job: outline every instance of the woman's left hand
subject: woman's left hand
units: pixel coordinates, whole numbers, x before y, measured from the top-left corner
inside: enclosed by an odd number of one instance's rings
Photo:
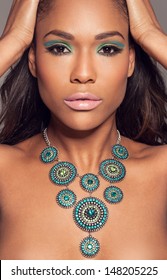
[[[136,41],[146,52],[160,63],[166,68],[167,68],[167,36],[163,31],[156,17],[153,9],[149,0],[126,0],[129,12],[130,20],[130,27],[131,33],[134,38]]]

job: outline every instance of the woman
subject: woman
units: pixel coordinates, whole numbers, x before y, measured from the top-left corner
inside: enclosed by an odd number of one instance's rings
[[[166,46],[167,38],[161,30],[148,1],[114,1],[108,0],[76,1],[55,0],[49,2],[40,0],[34,37],[33,30],[38,1],[14,1],[12,11],[0,44],[1,52],[6,53],[5,45],[10,41],[9,47],[10,57],[3,56],[1,64],[1,74],[24,53],[20,61],[9,75],[1,90],[3,104],[1,142],[8,145],[1,145],[1,162],[0,175],[2,216],[1,221],[1,259],[83,259],[91,257],[95,259],[167,259],[166,218],[167,193],[166,182],[167,178],[166,166],[167,144],[166,109],[166,96],[163,81],[155,65],[149,57],[139,46],[139,43],[145,51],[167,68]],[[129,10],[131,33],[138,44],[130,37],[127,5]],[[157,52],[157,40],[160,46]],[[15,46],[10,50],[12,42]],[[25,50],[30,45],[29,49]]]

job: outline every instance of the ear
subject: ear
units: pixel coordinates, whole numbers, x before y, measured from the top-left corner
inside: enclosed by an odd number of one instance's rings
[[[35,57],[36,59],[35,52],[35,48],[33,44],[30,48],[28,55],[28,61],[29,69],[31,73],[34,77],[37,77],[36,70],[36,61]]]
[[[134,71],[135,65],[135,52],[134,48],[130,46],[129,53],[129,64],[128,73],[128,77],[132,76],[132,75]]]

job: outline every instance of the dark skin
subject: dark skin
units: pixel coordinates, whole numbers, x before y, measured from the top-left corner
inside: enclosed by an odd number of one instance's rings
[[[79,2],[75,19],[78,24],[73,25],[74,17],[67,4],[67,9],[64,9],[63,1],[56,1],[57,6],[55,11],[43,22],[41,21],[37,27],[37,50],[31,49],[29,56],[29,65],[31,73],[38,78],[42,98],[52,112],[52,116],[48,131],[49,139],[60,150],[60,159],[72,162],[77,168],[80,175],[90,172],[97,174],[99,163],[110,156],[110,147],[116,143],[117,136],[115,120],[115,113],[124,96],[127,78],[133,73],[135,54],[128,44],[128,27],[127,23],[118,10],[114,11],[110,1],[99,1],[99,6],[93,1],[86,5],[84,0]],[[79,250],[80,241],[88,234],[76,226],[72,218],[72,209],[65,210],[58,206],[55,201],[56,194],[60,191],[60,187],[55,186],[50,182],[48,174],[50,169],[53,165],[45,165],[38,158],[45,145],[42,135],[37,135],[13,147],[1,145],[0,174],[1,200],[1,231],[0,254],[1,259],[84,259]],[[92,234],[101,243],[101,249],[95,259],[167,259],[167,230],[166,226],[167,186],[167,173],[166,168],[167,146],[153,147],[122,137],[121,143],[128,149],[130,156],[128,160],[124,162],[127,172],[125,179],[116,185],[124,191],[124,200],[118,205],[107,205],[110,214],[106,225],[99,231]],[[45,52],[42,42],[43,35],[53,26],[74,34],[76,39],[72,44],[74,51],[69,55],[64,55],[57,57]],[[94,110],[78,111],[72,110],[64,105],[63,98],[83,87],[99,96],[103,101],[101,105]],[[100,42],[94,42],[94,35],[109,30],[116,30],[123,34],[124,40],[117,36],[108,40],[117,41],[125,45],[122,52],[111,57],[102,56],[95,51]],[[77,201],[88,195],[78,185],[78,178],[71,185],[72,190],[77,194]],[[109,183],[100,178],[101,183],[100,187],[93,195],[104,201],[103,192]],[[86,7],[91,12],[87,18],[83,18]],[[88,21],[93,22],[91,31],[88,35]],[[60,79],[62,70],[64,74],[64,80]],[[77,5],[77,1],[73,0],[70,4]],[[107,91],[111,84],[114,89]],[[54,64],[59,65],[58,71]],[[54,36],[48,40],[55,40]],[[80,53],[79,60],[76,53]],[[111,23],[111,13],[113,19]],[[55,25],[55,15],[57,20]]]
[[[80,253],[79,248],[79,243],[87,234],[78,228],[72,220],[72,209],[64,210],[55,203],[55,198],[60,188],[53,185],[48,178],[48,174],[51,166],[46,166],[39,161],[39,155],[41,151],[45,146],[40,134],[31,139],[15,147],[5,147],[1,148],[1,206],[2,213],[1,220],[1,226],[3,230],[1,234],[1,259],[84,259]],[[124,200],[118,205],[107,205],[110,213],[109,219],[104,228],[92,235],[99,240],[102,249],[94,259],[166,259],[167,256],[166,251],[167,246],[166,233],[166,202],[167,193],[166,182],[167,178],[166,169],[166,151],[165,147],[151,147],[123,138],[122,143],[126,146],[130,153],[130,157],[125,164],[127,171],[126,179],[117,185],[124,191]],[[76,192],[78,200],[85,197],[85,192],[78,188],[78,179],[72,185],[72,189]],[[101,180],[101,187],[93,194],[104,201],[102,196],[104,189],[109,185],[105,181]],[[91,170],[85,169],[82,174]],[[159,177],[157,186],[157,177]]]

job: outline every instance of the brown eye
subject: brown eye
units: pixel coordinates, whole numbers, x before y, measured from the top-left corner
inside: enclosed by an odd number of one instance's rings
[[[108,45],[104,46],[97,52],[100,54],[105,56],[109,56],[116,55],[116,54],[121,52],[123,50],[121,49],[120,49],[114,46]]]
[[[114,51],[113,47],[109,46],[105,46],[107,47],[103,47],[103,52],[106,53],[113,53]]]
[[[70,53],[71,52],[67,47],[63,45],[57,44],[58,45],[54,45],[46,49],[49,51],[49,52],[55,55],[65,55]]]

